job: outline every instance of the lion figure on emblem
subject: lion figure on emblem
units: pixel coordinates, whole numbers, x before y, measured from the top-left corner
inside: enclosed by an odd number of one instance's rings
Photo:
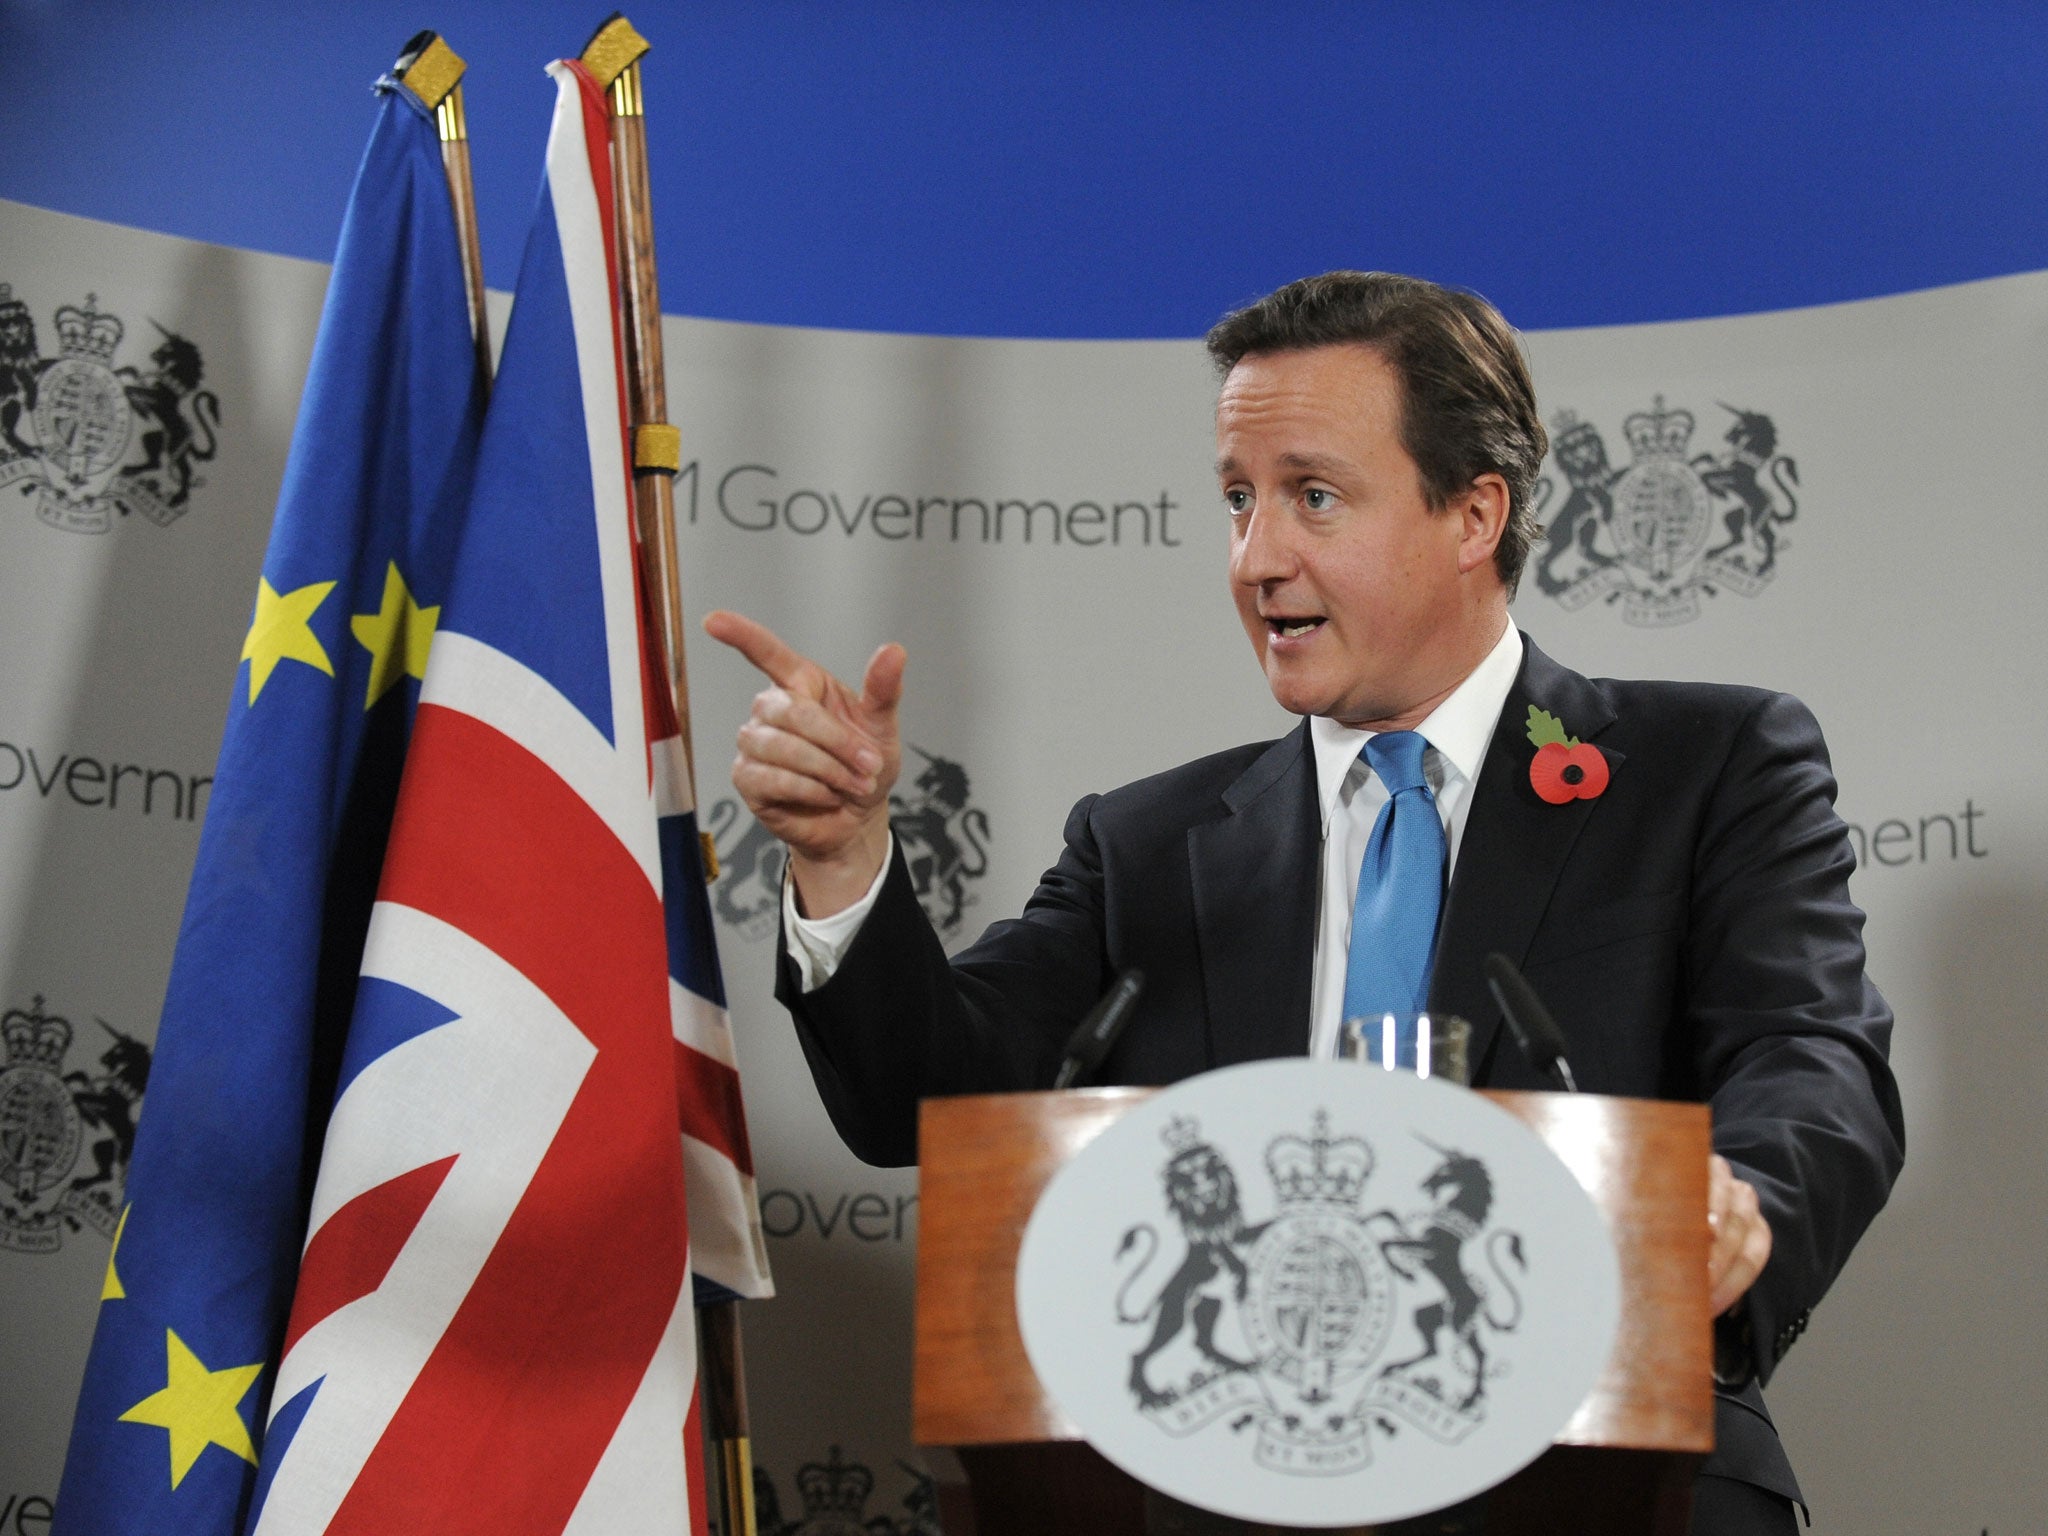
[[[1226,1302],[1244,1302],[1250,1276],[1241,1253],[1265,1229],[1246,1225],[1235,1172],[1211,1144],[1193,1139],[1193,1126],[1179,1121],[1168,1132],[1179,1148],[1167,1163],[1163,1181],[1168,1207],[1180,1226],[1188,1251],[1145,1308],[1133,1312],[1127,1304],[1131,1289],[1159,1253],[1159,1235],[1149,1222],[1127,1228],[1116,1252],[1120,1262],[1143,1242],[1146,1250],[1121,1287],[1117,1301],[1118,1320],[1128,1325],[1155,1318],[1150,1338],[1131,1358],[1129,1385],[1141,1408],[1162,1407],[1179,1394],[1154,1388],[1146,1371],[1151,1360],[1192,1326],[1194,1346],[1209,1363],[1224,1372],[1253,1370],[1256,1363],[1231,1356],[1215,1341],[1216,1328]]]

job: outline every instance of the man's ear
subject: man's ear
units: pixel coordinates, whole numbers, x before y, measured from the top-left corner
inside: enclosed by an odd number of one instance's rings
[[[1462,575],[1493,563],[1495,551],[1505,530],[1511,506],[1511,497],[1506,481],[1497,473],[1488,472],[1477,477],[1453,503],[1461,522],[1461,537],[1458,554],[1458,569]]]

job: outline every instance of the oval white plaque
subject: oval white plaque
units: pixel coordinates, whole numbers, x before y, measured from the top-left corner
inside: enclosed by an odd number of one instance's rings
[[[1021,1243],[1016,1292],[1023,1342],[1043,1386],[1095,1447],[1139,1480],[1189,1504],[1248,1520],[1317,1528],[1383,1522],[1442,1508],[1496,1485],[1546,1449],[1585,1396],[1611,1353],[1618,1318],[1619,1270],[1605,1220],[1563,1164],[1521,1123],[1477,1095],[1436,1080],[1304,1060],[1273,1060],[1224,1069],[1178,1084],[1133,1110],[1070,1160],[1041,1197]]]

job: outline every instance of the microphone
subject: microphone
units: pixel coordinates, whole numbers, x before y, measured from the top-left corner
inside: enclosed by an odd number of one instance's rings
[[[1568,1092],[1579,1091],[1565,1055],[1565,1040],[1556,1022],[1524,976],[1505,955],[1494,951],[1483,961],[1488,984],[1522,1053],[1539,1076],[1548,1078]]]
[[[1097,1070],[1129,1020],[1144,984],[1144,973],[1135,967],[1122,972],[1114,984],[1083,1020],[1068,1042],[1062,1062],[1053,1084],[1055,1090],[1066,1089]]]

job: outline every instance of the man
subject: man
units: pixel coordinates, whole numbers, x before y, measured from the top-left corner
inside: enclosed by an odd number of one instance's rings
[[[1219,483],[1231,520],[1230,590],[1275,698],[1307,719],[1282,741],[1237,748],[1080,803],[1068,820],[1065,851],[1017,921],[997,924],[949,965],[891,848],[886,797],[898,769],[902,648],[882,646],[855,693],[739,615],[712,614],[706,626],[771,677],[741,733],[734,784],[790,852],[781,982],[825,1103],[851,1148],[874,1162],[914,1160],[916,1102],[924,1095],[1045,1085],[1070,1027],[1124,966],[1146,969],[1147,996],[1106,1065],[1107,1080],[1158,1084],[1239,1060],[1330,1050],[1344,1016],[1427,1006],[1471,1019],[1477,1086],[1539,1086],[1502,1036],[1480,963],[1494,949],[1515,959],[1561,1019],[1580,1084],[1591,1091],[1707,1100],[1715,1113],[1709,1286],[1717,1323],[1717,1450],[1698,1481],[1696,1532],[1792,1530],[1797,1488],[1758,1391],[1886,1197],[1903,1155],[1903,1123],[1886,1059],[1891,1015],[1863,974],[1862,915],[1846,898],[1851,856],[1819,728],[1795,700],[1750,689],[1588,680],[1553,663],[1509,623],[1507,608],[1536,530],[1529,499],[1547,445],[1520,345],[1503,319],[1479,297],[1388,274],[1334,273],[1292,284],[1220,322],[1207,341],[1224,378],[1216,415]],[[1587,746],[1537,763],[1537,740],[1561,732]]]

